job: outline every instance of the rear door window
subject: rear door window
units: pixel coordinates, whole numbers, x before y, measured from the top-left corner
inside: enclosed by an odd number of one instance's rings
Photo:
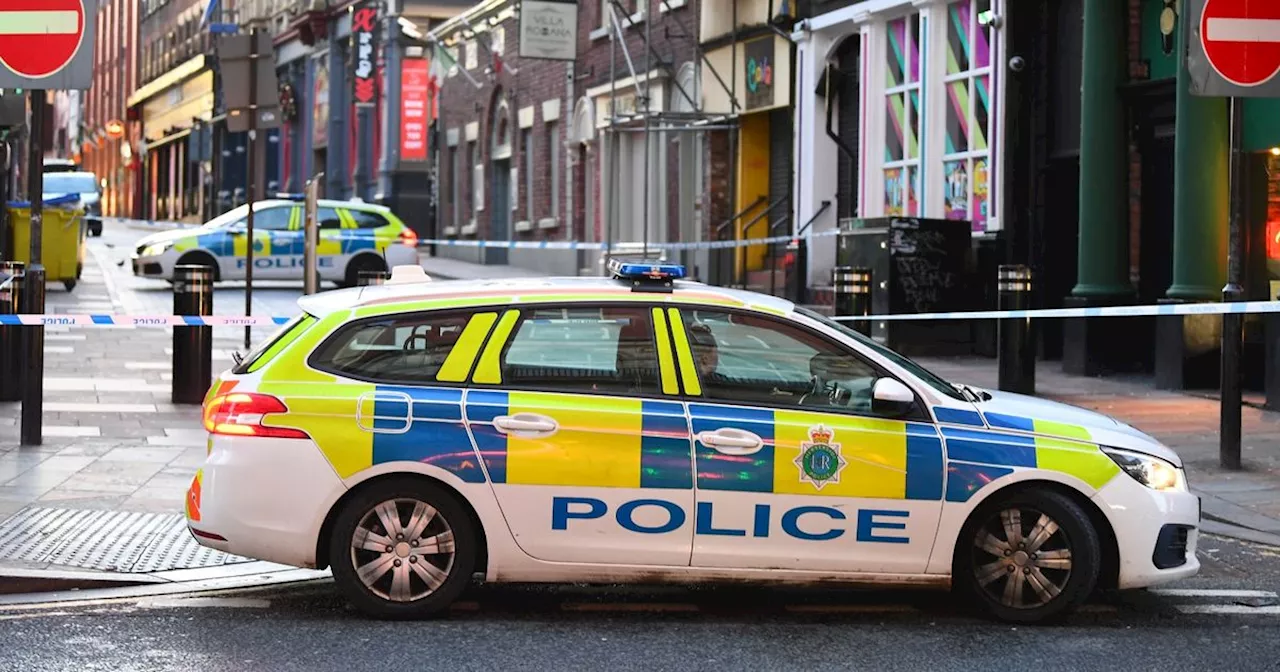
[[[496,319],[497,312],[450,312],[407,314],[357,322],[342,328],[311,355],[310,364],[315,368],[347,377],[375,382],[414,384],[441,382],[461,382],[466,378],[480,346]]]
[[[650,308],[641,306],[561,307],[532,308],[524,310],[501,360],[501,378],[503,386],[553,391],[620,394],[625,395],[658,395],[661,388],[659,360]]]

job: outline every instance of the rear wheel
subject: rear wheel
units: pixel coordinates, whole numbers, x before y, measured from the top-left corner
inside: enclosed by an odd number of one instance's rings
[[[1042,622],[1065,616],[1087,600],[1096,586],[1100,570],[1101,547],[1098,535],[1086,513],[1068,497],[1050,490],[1024,490],[979,508],[966,524],[957,543],[955,570],[955,585],[983,610],[1001,620],[1022,623]]]
[[[401,619],[431,616],[444,611],[466,588],[474,568],[477,548],[476,534],[464,505],[442,488],[416,479],[395,478],[357,495],[345,505],[335,522],[331,538],[329,555],[336,584],[350,603],[362,612],[378,618]]]

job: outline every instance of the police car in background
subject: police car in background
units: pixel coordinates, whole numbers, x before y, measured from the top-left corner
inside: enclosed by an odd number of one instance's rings
[[[417,235],[385,206],[350,201],[318,200],[319,241],[317,255],[317,268],[321,279],[348,286],[355,286],[360,271],[384,271],[393,266],[418,264]],[[213,267],[216,281],[244,279],[248,241],[247,228],[248,205],[242,205],[198,227],[178,229],[150,235],[138,241],[131,258],[134,275],[172,281],[175,265],[195,264]],[[299,279],[303,277],[305,244],[302,205],[298,200],[278,199],[256,202],[254,217],[254,277],[258,279]]]
[[[613,262],[614,277],[454,282],[427,282],[420,268],[395,269],[389,284],[323,293],[299,300],[303,312],[214,382],[202,407],[210,452],[187,492],[186,518],[199,544],[240,555],[304,567],[329,567],[350,602],[373,616],[410,617],[439,612],[458,596],[475,573],[499,582],[739,582],[954,587],[971,603],[1006,621],[1033,622],[1066,614],[1099,587],[1138,588],[1194,575],[1200,511],[1177,455],[1150,437],[1103,415],[1037,398],[952,384],[842,324],[774,297],[681,281],[683,267]]]

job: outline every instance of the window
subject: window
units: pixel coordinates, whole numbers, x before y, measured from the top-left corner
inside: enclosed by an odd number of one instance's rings
[[[875,380],[881,376],[872,365],[824,338],[795,326],[762,317],[707,310],[682,310],[682,316],[704,397],[710,400],[739,404],[800,407],[816,410],[835,410],[871,414],[871,393]]]
[[[354,323],[345,327],[314,352],[309,363],[318,369],[357,379],[401,383],[433,383],[471,317],[470,313],[454,312],[405,315],[399,315]],[[491,323],[494,313],[485,314]]]
[[[321,230],[330,230],[343,228],[339,214],[335,209],[327,207],[320,207],[317,213],[318,228]]]
[[[992,207],[989,197],[991,162],[989,138],[993,117],[991,80],[992,36],[990,26],[979,25],[977,16],[991,9],[991,0],[958,0],[947,5],[947,38],[945,86],[949,103],[946,107],[945,146],[942,169],[944,201],[944,216],[949,219],[969,219],[975,231],[985,231]]]
[[[524,188],[526,209],[525,218],[530,222],[534,222],[534,175],[532,145],[532,128],[526,128],[521,130],[521,152],[525,180]]]
[[[467,170],[472,172],[472,181],[475,182],[477,173],[482,177],[482,171],[475,170],[481,167],[478,164],[478,157],[476,153],[476,141],[470,141],[467,145],[466,156],[467,164]],[[483,197],[482,186],[477,186],[473,184],[471,189],[464,192],[467,198],[466,207],[466,211],[469,217],[474,218],[477,206],[480,201],[477,197],[478,192]],[[460,171],[459,176],[463,175]]]
[[[293,206],[278,206],[261,210],[255,209],[254,216],[254,231],[284,231],[289,229]],[[241,222],[247,227],[247,217]]]
[[[387,225],[387,221],[380,214],[373,212],[354,210],[347,211],[359,229],[376,229]]]
[[[550,190],[548,201],[550,205],[549,217],[555,219],[559,218],[559,196],[561,180],[560,156],[563,149],[560,145],[559,130],[558,124],[554,121],[547,123],[547,152],[550,158],[551,174],[548,181]]]
[[[921,148],[920,144],[921,84],[920,15],[917,13],[888,22],[886,46],[887,61],[885,74],[886,118],[884,179],[884,208],[886,216],[919,216],[919,188]]]
[[[526,309],[502,360],[501,376],[504,386],[539,388],[558,391],[647,395],[657,394],[660,388],[659,365],[649,308],[637,306],[603,307],[539,308]]]

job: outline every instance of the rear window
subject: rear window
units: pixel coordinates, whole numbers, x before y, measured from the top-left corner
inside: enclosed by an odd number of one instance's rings
[[[373,229],[380,228],[388,224],[387,220],[377,213],[355,210],[348,210],[358,229]]]
[[[576,392],[605,392],[623,394],[657,394],[660,386],[659,365],[649,309],[644,307],[611,307],[545,308],[526,310],[502,359],[502,381],[509,386]]]
[[[472,315],[468,312],[454,312],[389,316],[385,318],[354,323],[340,330],[313,354],[310,363],[313,367],[343,376],[369,381],[403,383],[435,383],[438,373],[461,336]]]
[[[238,365],[231,371],[238,375],[258,370],[291,343],[317,321],[315,317],[303,312],[288,322],[270,336],[262,341],[244,357]]]

